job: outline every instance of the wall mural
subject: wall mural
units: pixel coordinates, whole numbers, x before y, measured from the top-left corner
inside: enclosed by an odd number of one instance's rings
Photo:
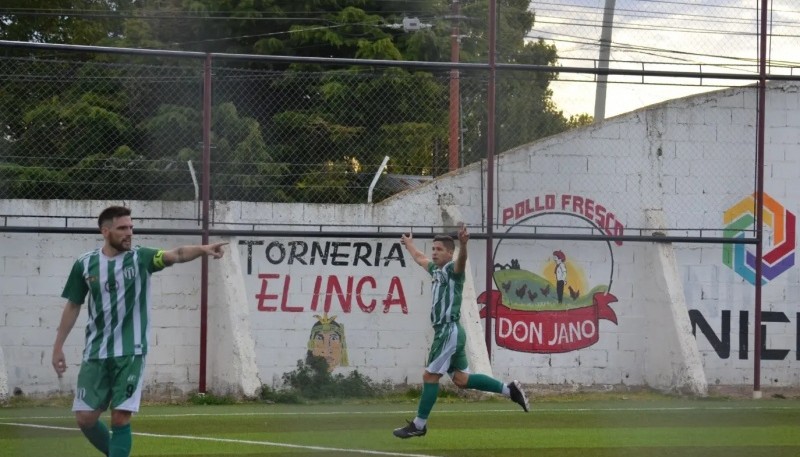
[[[794,266],[795,260],[796,236],[795,238],[796,222],[795,215],[776,200],[763,192],[764,209],[763,214],[763,223],[765,230],[765,249],[762,259],[762,285],[766,284]],[[724,236],[730,238],[744,238],[747,231],[752,232],[755,228],[755,213],[756,203],[754,194],[741,200],[723,213],[723,220],[726,225]],[[756,256],[742,244],[724,244],[723,249],[723,263],[751,284],[755,285],[755,268]]]
[[[289,371],[298,359],[311,355],[325,358],[329,372],[351,367],[349,349],[359,349],[358,359],[364,359],[363,350],[372,342],[364,340],[364,329],[375,323],[375,315],[401,317],[409,316],[409,303],[416,291],[409,297],[406,292],[410,281],[417,283],[411,275],[403,275],[407,266],[406,252],[398,240],[375,240],[353,241],[318,239],[255,239],[238,240],[245,277],[245,286],[256,321],[253,332],[256,341],[266,349],[259,352],[257,362],[263,376]],[[345,322],[356,338],[348,340],[345,331]]]
[[[351,272],[377,270],[389,266],[405,267],[406,263],[403,250],[399,242],[386,243],[382,242],[307,241],[301,240],[268,242],[248,239],[239,241],[239,245],[246,246],[246,277],[254,274],[254,262],[259,283],[255,297],[257,311],[272,313],[330,312],[334,307],[346,314],[356,311],[365,313],[398,311],[408,315],[408,307],[402,281],[398,276],[389,277],[387,282],[385,276],[368,274],[353,276]],[[302,279],[313,275],[313,291],[305,294],[301,289]],[[326,271],[338,271],[342,274],[316,274],[324,266]]]
[[[328,317],[327,313],[321,315],[313,315],[318,320],[313,325],[311,329],[308,344],[308,353],[314,356],[324,357],[328,366],[328,371],[332,371],[339,366],[349,366],[344,325],[335,321],[337,316]]]
[[[494,268],[493,275],[495,289],[481,293],[477,303],[484,305],[479,314],[485,319],[489,313],[494,320],[494,337],[497,345],[517,352],[548,353],[568,352],[591,346],[599,340],[599,320],[607,320],[617,324],[616,314],[609,305],[618,301],[611,291],[614,266],[612,242],[603,242],[609,248],[605,257],[581,260],[581,253],[591,252],[588,241],[538,240],[522,244],[506,239],[498,242],[493,255]],[[503,224],[511,224],[507,232],[561,233],[565,227],[585,227],[587,233],[623,234],[624,227],[608,209],[591,199],[576,195],[547,194],[522,201],[502,210]]]
[[[733,357],[746,361],[751,357],[752,331],[751,320],[756,321],[748,309],[753,307],[752,303],[740,303],[740,310],[711,308],[708,319],[701,309],[690,309],[689,315],[693,333],[697,335],[698,328],[718,358],[724,360]],[[764,252],[762,256],[762,286],[766,285],[792,268],[795,263],[796,237],[796,216],[768,194],[763,193]],[[794,359],[800,361],[800,312],[785,312],[774,308],[761,310],[761,330],[762,340],[760,346],[762,360],[786,360],[794,349]],[[744,238],[748,233],[751,238],[755,225],[755,193],[735,203],[722,214],[725,225],[724,236],[730,238]],[[754,246],[725,244],[722,249],[723,264],[749,283],[755,285],[755,275],[756,259]],[[795,333],[794,348],[785,347],[786,341],[770,338],[771,334],[784,334]],[[737,303],[723,304],[731,308]]]

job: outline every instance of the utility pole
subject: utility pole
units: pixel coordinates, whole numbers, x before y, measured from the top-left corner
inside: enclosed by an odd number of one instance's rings
[[[615,6],[615,0],[606,0],[605,5],[602,27],[600,42],[598,69],[609,69],[610,49],[612,38],[613,21]],[[599,121],[605,118],[606,97],[608,74],[598,74],[597,81],[594,116],[594,120]]]
[[[460,76],[458,68],[451,68],[450,75],[449,133],[448,170],[452,171],[459,168],[461,124],[460,107]],[[452,14],[444,17],[452,21],[451,34],[451,63],[459,63],[460,41],[459,28],[462,17],[460,13],[460,5],[459,0],[453,0],[451,7]],[[416,31],[433,26],[429,24],[421,23],[417,17],[405,17],[401,24],[388,25],[389,28],[401,28],[407,32]]]

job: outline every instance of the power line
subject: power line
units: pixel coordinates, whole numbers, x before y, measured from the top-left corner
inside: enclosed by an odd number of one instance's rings
[[[16,12],[0,11],[0,17],[5,16],[46,16],[86,18],[142,19],[155,20],[186,20],[190,19],[203,20],[246,21],[265,21],[276,22],[299,21],[324,21],[329,19],[319,17],[301,16],[223,16],[218,12],[213,15],[201,15],[173,14],[162,12],[150,14],[134,14],[84,11],[84,12],[69,11],[59,12]]]
[[[756,36],[758,32],[728,31],[714,30],[685,27],[672,27],[648,25],[639,25],[635,24],[619,25],[615,24],[613,29],[618,30],[657,31],[671,33],[691,33],[700,34],[729,35],[740,36],[744,35],[751,36]],[[555,21],[538,21],[538,23],[562,26],[599,28],[602,24],[600,22],[594,23],[584,23],[580,24]],[[560,19],[569,20],[569,18],[562,18],[554,17],[554,19]]]
[[[625,14],[625,10],[619,9],[615,11],[615,17],[619,18],[648,19],[661,19],[672,18],[676,22],[699,22],[704,24],[709,23],[736,25],[749,25],[754,27],[757,25],[755,19],[749,20],[745,18],[719,16],[721,17],[711,17],[701,14],[680,13],[676,14],[665,13],[661,14],[650,12],[652,14],[643,14],[639,11],[634,12],[637,14]],[[565,13],[572,12],[559,8],[536,8],[537,13],[542,11],[549,12]],[[543,15],[537,14],[537,19],[541,16],[563,19],[575,24],[575,17],[570,16],[568,17],[552,15]],[[775,25],[792,26],[796,26],[796,21],[772,21]],[[600,12],[591,14],[599,19],[588,19],[596,23],[602,23]]]
[[[318,11],[299,16],[265,16],[261,13],[255,17],[228,16],[223,14],[233,14],[237,12],[222,10],[191,14],[183,12],[176,14],[159,10],[141,10],[137,14],[118,12],[103,12],[96,10],[72,10],[37,8],[20,8],[0,11],[0,15],[66,16],[84,18],[103,18],[159,20],[186,20],[195,19],[203,21],[296,22],[330,22],[330,19],[310,15],[316,13],[329,15],[333,12]],[[689,20],[706,23],[734,24],[745,25],[751,23],[744,19],[722,16],[710,17],[706,15],[683,13],[673,13],[622,9],[617,8],[616,16],[643,19],[660,19],[664,16],[674,17],[682,22]],[[560,8],[550,8],[536,7],[533,11],[556,11],[563,13],[578,8],[594,10],[593,14],[599,15],[603,9],[591,6],[571,5],[553,2],[537,2],[537,5],[552,5]],[[707,29],[696,30],[684,27],[631,25],[627,26],[620,25],[614,28],[627,28],[635,30],[656,28],[665,31],[696,31],[700,33],[715,33]],[[587,24],[600,24],[600,21],[585,23],[576,23],[574,17],[568,17],[551,15],[543,17],[563,20],[574,26],[587,26]],[[415,14],[407,11],[364,11],[368,14]],[[775,21],[774,24],[789,27],[796,27],[792,21]],[[680,2],[655,2],[662,3],[711,7],[716,5],[699,5]],[[436,16],[416,15],[424,19],[433,20]],[[560,23],[537,20],[537,23],[554,24]],[[778,10],[800,14],[800,11]],[[625,14],[626,11],[636,14]]]
[[[751,7],[730,5],[729,1],[724,5],[720,5],[680,1],[654,0],[636,0],[637,5],[643,3],[673,5],[681,7],[681,9],[692,8],[692,9],[705,8],[717,9],[722,11],[715,11],[714,16],[717,17],[722,13],[730,11],[744,11],[751,12],[755,10]],[[561,12],[566,8],[574,8],[597,11],[601,16],[604,10],[603,6],[577,5],[560,2],[550,2],[541,0],[537,0],[533,8],[534,11],[538,9],[538,5],[548,5],[557,6]],[[777,9],[773,6],[772,10],[779,13],[800,14],[800,10]],[[626,11],[630,12],[643,11],[621,8],[616,8],[615,11]],[[647,12],[655,12],[652,9]],[[683,13],[673,13],[677,15]]]
[[[193,44],[207,42],[216,42],[292,34],[300,31],[319,30],[357,26],[377,26],[377,23],[336,23],[328,19],[310,16],[316,14],[331,15],[333,11],[314,11],[292,16],[268,16],[266,12],[257,17],[220,16],[226,14],[235,14],[235,11],[219,10],[197,13],[182,12],[178,15],[160,10],[139,10],[135,13],[118,11],[72,10],[49,8],[13,8],[0,11],[0,17],[4,14],[53,15],[66,15],[76,17],[104,17],[124,19],[131,18],[153,20],[185,20],[214,21],[219,20],[328,23],[323,26],[291,30],[204,39],[175,44]],[[655,5],[670,5],[682,7],[719,9],[713,16],[683,12],[674,13],[650,10],[617,9],[617,16],[641,20],[674,18],[682,23],[695,23],[729,25],[746,25],[751,23],[745,19],[729,15],[731,11],[752,11],[752,9],[733,5],[703,5],[682,1],[654,0],[636,0],[640,3]],[[586,28],[599,28],[602,22],[592,19],[578,21],[563,14],[573,12],[594,15],[602,14],[603,8],[595,6],[567,4],[566,2],[537,1],[532,8],[535,13],[542,11],[547,13],[536,15],[536,24],[543,26]],[[755,36],[755,32],[739,31],[713,30],[708,27],[701,28],[652,24],[622,23],[615,24],[615,30],[644,31],[652,32],[730,36]],[[615,48],[652,52],[729,59],[739,58],[695,52],[684,52],[653,47],[648,48],[615,43]],[[560,36],[586,40],[578,41],[550,38],[553,42],[572,43],[587,46],[596,46],[596,40],[591,37],[579,37],[536,28],[525,38],[535,38],[535,33],[553,36]],[[793,22],[774,21],[773,25],[788,28],[796,28]],[[800,11],[772,8],[777,12],[800,15]],[[796,35],[775,33],[775,37],[796,38]],[[549,14],[555,10],[562,15]],[[390,12],[380,11],[374,13],[385,14]],[[434,16],[421,16],[432,20]],[[419,5],[426,0],[418,0]]]
[[[336,11],[323,11],[311,12],[301,15],[282,15],[266,16],[267,12],[254,11],[260,16],[235,16],[241,11],[207,11],[200,13],[174,12],[159,10],[138,10],[134,12],[110,11],[106,10],[50,9],[36,9],[23,8],[0,10],[0,17],[7,16],[43,16],[91,18],[138,19],[161,20],[169,19],[184,20],[188,19],[209,20],[240,21],[315,21],[326,20],[321,16],[329,16],[336,13]],[[399,11],[374,11],[364,10],[365,14],[376,15],[409,15],[423,17],[432,17],[429,12],[424,13],[405,10]]]
[[[670,55],[706,57],[742,62],[743,64],[750,63],[754,65],[758,61],[754,58],[738,57],[734,56],[703,53],[689,51],[669,50],[668,49],[629,44],[613,41],[611,44],[612,50],[621,51],[648,53],[655,56],[678,59],[679,58]],[[583,37],[573,36],[552,32],[545,32],[562,37],[574,38],[572,40],[561,38],[547,38],[551,41],[595,46],[599,46],[596,40],[587,39]],[[773,66],[787,67],[798,66],[800,63],[796,62],[783,61],[772,61]],[[695,64],[718,66],[724,65],[718,62],[711,62],[707,63],[699,62],[692,62]],[[577,60],[596,61],[596,59],[588,58],[584,59],[570,58],[570,60]],[[644,62],[638,61],[641,63],[654,64],[664,64],[664,62]],[[539,38],[530,35],[525,38]]]
[[[670,57],[663,54],[670,54],[709,57],[724,59],[728,59],[737,61],[749,62],[753,60],[738,57],[718,55],[714,55],[684,51],[674,51],[638,45],[631,45],[614,41],[611,43],[612,49],[620,51],[639,51],[643,52],[647,51],[663,53],[661,57]],[[598,46],[597,41],[588,41],[572,40],[561,38],[553,38],[552,41],[570,43]],[[571,58],[571,60],[576,60],[597,61],[594,58]],[[641,62],[655,64],[662,62]],[[584,37],[573,37],[572,38],[580,39]],[[559,34],[559,36],[569,36],[563,35]]]

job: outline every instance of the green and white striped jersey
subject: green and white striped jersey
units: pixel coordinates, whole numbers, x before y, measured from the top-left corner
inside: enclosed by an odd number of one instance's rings
[[[74,263],[63,292],[61,296],[76,304],[82,305],[88,293],[88,320],[85,333],[86,343],[82,360],[101,359],[123,356],[146,354],[147,350],[150,321],[150,281],[151,273],[164,269],[163,250],[136,246],[131,251],[123,252],[112,258],[105,256],[99,248],[84,254]]]
[[[456,274],[454,271],[455,261],[450,261],[440,269],[433,262],[429,262],[427,270],[432,277],[432,298],[431,321],[434,327],[443,324],[453,322],[458,322],[460,317],[460,309],[462,302],[462,295],[465,278],[465,273]]]

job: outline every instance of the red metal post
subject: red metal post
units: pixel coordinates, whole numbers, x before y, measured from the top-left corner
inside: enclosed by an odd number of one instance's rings
[[[756,210],[756,242],[755,277],[755,308],[754,331],[754,398],[761,398],[760,386],[761,368],[762,334],[761,330],[762,294],[763,233],[763,199],[765,128],[766,89],[767,31],[767,24],[768,0],[761,0],[759,71],[757,127],[756,186],[755,198]]]
[[[496,58],[495,54],[496,48],[496,0],[489,0],[489,44],[489,71],[487,101],[487,164],[486,232],[487,236],[486,243],[486,270],[485,279],[487,296],[491,298],[493,290],[493,256],[494,206],[495,202],[494,187],[495,165],[494,161],[495,151],[495,100]],[[486,306],[485,333],[485,340],[490,362],[492,351],[493,317],[490,306]]]
[[[203,131],[202,204],[202,244],[207,244],[209,240],[210,196],[210,161],[211,137],[210,133],[211,127],[211,72],[212,60],[211,55],[207,54],[204,62],[203,81]],[[204,255],[201,260],[200,334],[199,393],[206,393],[207,335],[208,293],[208,258]]]

